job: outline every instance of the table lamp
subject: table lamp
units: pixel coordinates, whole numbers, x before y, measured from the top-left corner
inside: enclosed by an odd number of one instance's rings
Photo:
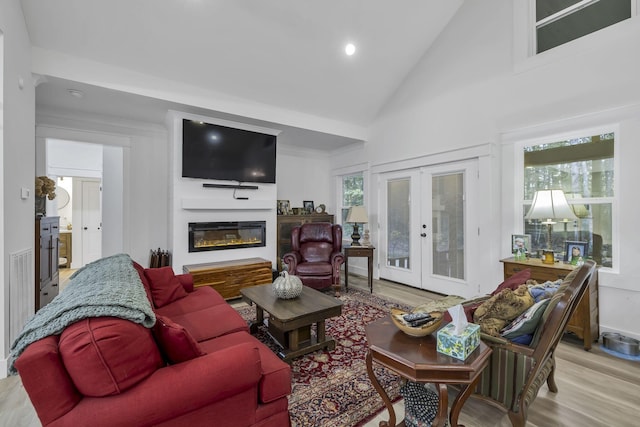
[[[358,224],[368,223],[368,217],[366,209],[364,206],[354,206],[349,209],[346,221],[348,223],[353,223],[353,232],[351,236],[352,240],[351,246],[360,246],[359,240],[360,238]]]
[[[537,219],[542,220],[541,223],[547,226],[547,247],[543,252],[543,263],[548,264],[552,264],[555,262],[554,255],[551,243],[551,234],[553,226],[557,219],[578,219],[567,202],[564,192],[561,190],[540,190],[535,193],[532,204],[528,212],[524,218],[528,220]]]

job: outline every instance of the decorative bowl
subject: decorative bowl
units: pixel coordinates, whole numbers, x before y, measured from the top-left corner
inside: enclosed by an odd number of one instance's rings
[[[443,319],[443,313],[435,311],[429,313],[435,320],[417,327],[412,327],[403,320],[403,316],[409,312],[395,308],[391,308],[391,318],[394,324],[402,331],[410,336],[419,337],[424,337],[438,330],[442,323]]]

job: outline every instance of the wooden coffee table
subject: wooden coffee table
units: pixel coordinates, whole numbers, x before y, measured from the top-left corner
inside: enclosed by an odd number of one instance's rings
[[[336,298],[329,296],[311,288],[304,286],[302,294],[297,298],[286,300],[276,298],[272,290],[272,284],[242,288],[241,293],[245,301],[256,304],[256,321],[250,325],[251,332],[255,333],[258,326],[264,323],[264,312],[269,313],[268,324],[268,330],[273,339],[283,348],[278,354],[283,360],[288,361],[305,354],[324,348],[331,350],[335,349],[335,340],[325,334],[325,319],[341,315],[342,302]],[[316,337],[312,336],[310,327],[316,323]]]
[[[369,324],[365,327],[369,350],[366,361],[369,378],[382,398],[389,412],[389,422],[380,421],[380,426],[396,426],[395,412],[391,401],[375,376],[372,365],[373,361],[412,381],[424,383],[430,382],[436,384],[439,394],[439,404],[438,413],[432,426],[444,426],[447,420],[448,398],[447,384],[458,384],[462,386],[452,406],[450,416],[450,425],[455,427],[463,405],[473,390],[483,369],[487,366],[492,350],[483,343],[464,361],[459,360],[437,352],[436,347],[437,339],[435,333],[424,337],[412,337],[399,330],[393,323],[389,315]],[[404,421],[397,425],[404,427]]]

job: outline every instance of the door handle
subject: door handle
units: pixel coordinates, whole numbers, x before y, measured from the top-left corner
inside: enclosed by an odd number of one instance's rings
[[[83,227],[84,230],[88,230],[88,227]]]
[[[425,233],[421,233],[420,235],[421,237],[425,237],[428,235]]]

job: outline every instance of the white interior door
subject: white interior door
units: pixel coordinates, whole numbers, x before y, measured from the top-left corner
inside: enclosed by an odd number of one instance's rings
[[[101,183],[97,180],[82,180],[81,185],[82,198],[81,219],[82,260],[83,266],[102,257],[102,236],[101,191]]]
[[[412,170],[392,173],[381,175],[380,182],[380,246],[378,250],[380,262],[379,272],[381,278],[398,282],[417,287],[421,287],[420,239],[418,233],[420,217],[420,188],[419,170]]]
[[[443,294],[466,296],[473,294],[469,281],[471,264],[469,254],[478,249],[478,228],[474,216],[470,214],[477,181],[477,160],[468,162],[442,165],[422,169],[422,248],[422,288]]]

